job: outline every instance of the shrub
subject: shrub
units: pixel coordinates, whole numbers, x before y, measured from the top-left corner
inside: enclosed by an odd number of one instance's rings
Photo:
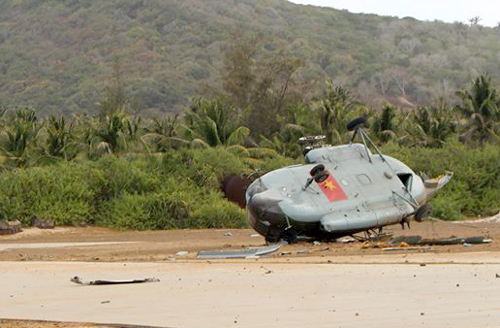
[[[434,215],[443,219],[454,220],[467,216],[488,215],[497,214],[500,210],[500,150],[498,146],[488,145],[483,148],[472,148],[452,141],[441,148],[425,148],[421,147],[407,148],[391,144],[382,146],[382,152],[402,160],[416,172],[424,172],[430,176],[442,175],[446,170],[454,172],[454,176],[450,183],[437,193],[435,198],[431,200],[434,210]]]

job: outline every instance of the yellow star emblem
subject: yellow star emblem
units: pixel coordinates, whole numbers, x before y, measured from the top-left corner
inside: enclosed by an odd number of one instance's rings
[[[327,181],[324,183],[324,187],[331,190],[335,190],[336,188],[333,182],[331,181]]]

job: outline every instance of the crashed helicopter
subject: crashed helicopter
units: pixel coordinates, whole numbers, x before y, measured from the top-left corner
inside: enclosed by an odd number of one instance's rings
[[[267,173],[253,182],[246,191],[246,202],[247,216],[251,226],[269,242],[275,242],[282,239],[292,242],[301,237],[317,239],[333,239],[362,232],[375,235],[381,234],[384,226],[398,224],[410,226],[410,220],[421,222],[431,213],[431,206],[425,203],[437,191],[450,181],[453,172],[434,179],[422,178],[401,161],[381,153],[363,128],[366,120],[362,118],[358,118],[348,124],[348,130],[354,132],[349,144],[336,146],[315,146],[320,137],[301,137],[301,141],[311,144],[305,150],[305,164],[286,167]],[[360,137],[362,143],[354,143],[356,136]],[[369,145],[375,150],[375,154],[371,152]]]

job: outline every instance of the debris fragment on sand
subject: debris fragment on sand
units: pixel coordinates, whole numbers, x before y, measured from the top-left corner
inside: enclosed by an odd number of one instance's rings
[[[482,244],[489,243],[493,240],[482,237],[454,237],[446,238],[424,239],[420,236],[402,236],[393,239],[389,243],[383,242],[373,242],[367,241],[360,247],[363,249],[374,248],[378,248],[386,250],[391,250],[404,249],[408,250],[413,249],[423,249],[422,246],[434,246],[457,245],[462,245],[469,247],[475,244]],[[420,246],[418,247],[409,247],[411,246]]]
[[[84,285],[106,285],[127,284],[135,284],[142,283],[155,282],[159,282],[160,280],[156,278],[137,279],[133,280],[102,280],[86,281],[77,276],[71,278],[71,281],[77,284]]]
[[[281,246],[281,244],[276,244],[268,246],[252,249],[234,251],[212,252],[198,252],[198,259],[227,259],[248,258],[253,258],[258,257],[269,254],[278,250]]]

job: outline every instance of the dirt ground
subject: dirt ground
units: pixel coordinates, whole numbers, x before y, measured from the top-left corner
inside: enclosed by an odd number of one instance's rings
[[[88,227],[86,228],[57,228],[53,230],[42,230],[35,228],[30,228],[16,235],[0,236],[0,261],[100,261],[104,262],[139,261],[171,261],[176,258],[195,259],[199,251],[233,250],[265,245],[265,240],[251,229],[231,230],[186,230],[164,231],[120,231],[102,228]],[[402,229],[399,225],[386,228],[384,232],[392,232],[396,236],[404,236],[419,235],[425,238],[445,238],[454,236],[463,237],[481,236],[491,238],[493,243],[465,247],[461,245],[423,247],[416,249],[401,249],[401,252],[461,252],[500,251],[500,223],[470,223],[432,222],[413,223],[411,229]],[[269,255],[273,257],[286,257],[344,256],[384,254],[388,252],[379,249],[365,249],[362,243],[357,242],[353,243],[325,242],[317,243],[304,242],[296,244],[282,246],[279,252]],[[175,256],[179,252],[188,252],[187,256]]]
[[[0,319],[0,327],[3,328],[155,328],[153,327],[125,325],[101,325],[89,323],[71,323],[67,322],[63,323],[59,322],[41,321],[31,321],[9,320],[4,320]]]
[[[68,323],[46,322],[29,321],[9,320],[0,320],[0,327],[3,328],[117,328],[115,327],[91,324],[79,323]]]
[[[415,311],[417,317],[408,319],[411,323],[421,322],[428,327],[447,327],[448,322],[487,325],[500,319],[500,307],[486,309],[500,291],[496,286],[500,265],[500,222],[465,223],[431,222],[413,223],[410,230],[395,226],[385,229],[397,236],[419,235],[425,238],[469,237],[478,236],[490,238],[493,243],[468,246],[461,245],[403,248],[387,251],[376,248],[367,248],[362,242],[305,242],[283,246],[277,251],[262,259],[216,260],[198,260],[198,251],[236,250],[265,245],[265,240],[250,229],[151,231],[122,231],[92,227],[44,229],[30,228],[18,234],[0,237],[0,286],[12,296],[0,295],[0,318],[61,320],[65,322],[0,320],[0,328],[95,328],[138,327],[122,325],[100,325],[88,323],[69,323],[74,321],[117,322],[116,313],[127,313],[132,316],[123,323],[157,325],[167,322],[163,327],[201,327],[195,317],[181,318],[179,313],[188,309],[174,302],[169,305],[176,313],[163,318],[158,311],[146,318],[128,311],[135,306],[126,289],[120,289],[121,299],[109,294],[115,309],[109,313],[99,311],[107,294],[98,291],[77,302],[79,292],[68,279],[73,272],[82,272],[85,278],[98,278],[106,274],[113,278],[118,269],[110,266],[127,266],[129,273],[153,273],[160,276],[166,292],[158,297],[156,304],[172,302],[167,292],[177,287],[185,303],[194,298],[200,302],[198,311],[211,315],[215,311],[209,326],[226,326],[233,323],[233,319],[227,321],[228,315],[234,316],[235,326],[252,327],[254,322],[263,324],[267,320],[280,320],[264,326],[295,326],[303,315],[339,323],[344,328],[356,323],[366,327],[377,326],[396,327]],[[76,312],[60,313],[68,301],[88,308],[88,315],[79,316]],[[322,289],[327,287],[337,291],[339,302],[334,310],[324,307],[330,297]],[[393,298],[400,298],[393,310],[389,305],[390,316],[386,315],[385,307],[367,299],[366,294],[391,303]],[[215,310],[201,301],[206,297],[227,303],[221,310]],[[44,296],[43,290],[51,290],[50,277],[57,277],[57,294],[52,298]],[[416,281],[417,274],[427,264],[428,279]],[[131,288],[131,292],[148,301],[147,290]],[[301,283],[305,289],[297,295],[291,286]],[[428,296],[436,288],[443,288],[439,298]],[[40,279],[31,288],[23,281]],[[461,302],[462,296],[466,296],[477,303]],[[387,290],[387,285],[395,286],[400,293]],[[359,306],[359,313],[350,313],[353,306]],[[221,285],[214,285],[220,273]],[[11,286],[17,278],[20,286]],[[312,301],[303,305],[304,297]],[[265,310],[258,312],[260,302]],[[343,284],[356,284],[356,289]],[[45,304],[45,311],[36,304]],[[9,314],[2,316],[2,308]],[[470,289],[457,289],[461,285]],[[260,314],[262,321],[255,321]],[[357,321],[349,319],[353,314]],[[318,286],[324,282],[326,287]],[[226,289],[228,283],[233,287]]]

